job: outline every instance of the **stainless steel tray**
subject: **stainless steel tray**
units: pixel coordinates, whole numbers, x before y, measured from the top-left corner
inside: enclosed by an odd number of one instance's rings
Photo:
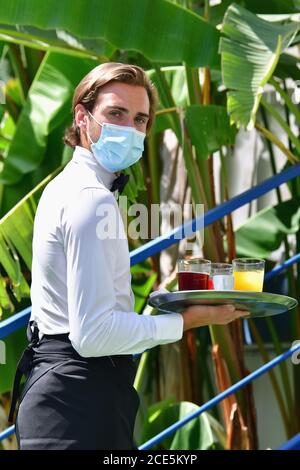
[[[296,307],[298,303],[295,299],[287,296],[264,292],[238,291],[195,290],[189,291],[180,291],[164,293],[158,293],[148,300],[148,304],[163,313],[181,313],[187,307],[193,305],[216,305],[233,304],[237,309],[249,311],[249,318],[260,317],[264,317],[276,315],[284,313]]]

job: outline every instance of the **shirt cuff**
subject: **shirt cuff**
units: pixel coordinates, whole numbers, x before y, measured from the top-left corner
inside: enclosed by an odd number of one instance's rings
[[[181,339],[183,334],[183,316],[178,313],[171,313],[169,314],[155,315],[150,317],[154,320],[155,328],[155,340],[160,344],[164,344],[177,341]]]

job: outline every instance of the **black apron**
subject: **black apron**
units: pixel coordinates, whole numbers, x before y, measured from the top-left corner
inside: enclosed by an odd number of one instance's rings
[[[28,324],[27,333],[29,343],[18,364],[14,383],[9,421],[13,422],[14,412],[18,398],[20,383],[23,374],[27,378],[20,398],[16,422],[16,433],[19,449],[24,450],[76,450],[97,450],[136,449],[133,437],[134,425],[139,403],[139,397],[133,386],[136,368],[132,355],[119,355],[85,358],[79,355],[72,346],[67,334],[55,335],[44,335],[40,341],[36,322],[30,322],[34,327],[33,333]]]

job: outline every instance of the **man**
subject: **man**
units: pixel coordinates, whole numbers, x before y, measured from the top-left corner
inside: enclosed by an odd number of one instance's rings
[[[227,323],[244,314],[231,307],[192,307],[180,314],[152,316],[144,316],[134,313],[134,297],[132,292],[128,243],[115,197],[110,190],[116,178],[116,173],[133,164],[142,156],[144,138],[153,121],[156,101],[155,91],[142,69],[136,66],[108,62],[95,68],[81,81],[75,91],[73,102],[73,124],[66,133],[65,142],[75,148],[73,157],[62,172],[48,184],[41,197],[36,214],[34,228],[31,298],[32,302],[30,341],[29,348],[21,361],[20,371],[28,374],[20,402],[16,425],[19,449],[134,449],[133,432],[139,399],[133,385],[135,368],[131,355],[155,346],[180,340],[184,330],[204,325]],[[104,207],[117,218],[120,229],[118,237],[99,237],[99,215]]]

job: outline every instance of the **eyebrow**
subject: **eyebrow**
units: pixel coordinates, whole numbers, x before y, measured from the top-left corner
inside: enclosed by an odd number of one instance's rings
[[[126,108],[118,106],[108,106],[105,108],[110,109],[115,109],[126,113],[127,115],[129,112],[130,111]],[[145,113],[141,112],[139,112],[138,111],[137,116],[141,116],[147,118],[149,118],[149,115]]]

